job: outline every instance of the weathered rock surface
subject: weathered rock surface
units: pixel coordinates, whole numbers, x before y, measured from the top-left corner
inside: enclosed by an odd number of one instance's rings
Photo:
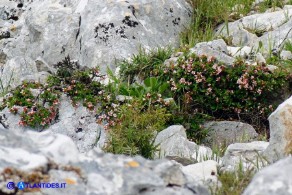
[[[199,162],[210,158],[214,155],[211,149],[207,147],[197,145],[197,144],[188,140],[186,135],[186,131],[184,127],[180,125],[173,125],[162,131],[157,134],[159,135],[156,136],[154,144],[159,146],[159,151],[155,153],[155,158],[159,158],[170,157],[179,157],[191,159]]]
[[[209,59],[214,58],[219,62],[227,66],[233,65],[235,61],[236,63],[237,58],[243,59],[244,60],[246,64],[251,65],[266,64],[266,61],[262,54],[258,52],[255,52],[254,48],[247,46],[235,47],[231,46],[227,46],[227,45],[223,39],[217,39],[219,40],[215,40],[207,42],[202,42],[198,43],[192,48],[190,48],[189,54],[193,53],[199,56],[203,55],[208,57]],[[164,62],[164,65],[168,67],[171,65],[177,65],[179,57],[183,57],[182,52],[178,52],[172,56]],[[269,65],[267,66],[271,66],[273,65]]]
[[[20,133],[0,128],[0,193],[15,193],[15,190],[8,190],[6,184],[12,181],[17,182],[21,180],[25,182],[32,175],[39,175],[41,183],[45,177],[48,182],[63,182],[67,183],[66,188],[60,189],[40,189],[40,191],[32,194],[44,193],[49,195],[58,194],[90,194],[94,195],[103,194],[158,194],[185,194],[190,195],[194,194],[207,195],[209,194],[208,190],[196,181],[190,177],[185,176],[179,165],[167,160],[150,161],[138,156],[136,157],[130,157],[101,153],[96,150],[92,150],[86,154],[80,154],[72,140],[66,136],[47,132],[26,132]]]
[[[279,108],[277,108],[269,117],[270,129],[270,144],[267,149],[266,148],[265,154],[270,161],[275,161],[282,158],[287,155],[292,153],[292,97],[291,97],[277,107]]]
[[[287,5],[282,8],[284,9],[276,10],[271,10],[267,12],[263,13],[259,13],[246,16],[234,22],[231,22],[227,24],[223,24],[217,27],[216,34],[220,37],[224,37],[230,41],[233,46],[248,46],[252,48],[256,51],[261,46],[261,50],[266,56],[270,51],[270,49],[279,51],[283,47],[285,42],[292,38],[291,28],[292,18],[291,20],[292,12],[292,6]]]
[[[240,167],[238,166],[242,166],[243,170],[258,170],[267,165],[268,163],[267,159],[263,156],[263,151],[267,148],[269,144],[268,142],[260,141],[253,141],[255,142],[245,143],[235,143],[228,146],[223,157],[222,158],[222,162],[221,164],[222,170],[227,171],[235,171]]]
[[[218,180],[217,176],[218,174],[217,170],[218,164],[216,161],[212,160],[209,160],[183,167],[182,166],[182,171],[187,175],[191,177],[195,180],[211,187],[216,185],[218,184]]]
[[[71,138],[76,143],[77,147],[80,152],[86,152],[96,147],[102,148],[104,145],[106,140],[106,136],[104,128],[100,125],[96,123],[95,113],[90,111],[81,105],[77,106],[76,108],[72,106],[69,98],[65,96],[62,96],[60,103],[59,111],[58,115],[59,115],[58,121],[47,128],[43,131],[66,135]],[[11,113],[8,108],[6,108],[0,112],[0,126],[5,127],[11,131],[15,132],[34,131],[41,131],[39,130],[21,126],[18,124],[20,120],[20,116]],[[22,109],[19,107],[19,111]]]
[[[289,51],[284,50],[282,51],[281,51],[280,55],[281,59],[286,60],[291,60],[292,58],[292,53]]]
[[[81,0],[52,0],[44,1],[40,0],[28,1],[14,1],[2,0],[0,7],[0,54],[4,59],[0,64],[4,64],[0,72],[0,76],[4,84],[7,85],[12,74],[13,75],[12,86],[18,84],[24,79],[42,79],[47,71],[52,71],[50,66],[62,60],[69,54],[73,60],[78,60],[81,65],[91,67],[100,66],[102,71],[106,71],[107,66],[114,68],[116,60],[127,58],[137,53],[140,46],[148,49],[156,47],[162,47],[170,45],[177,46],[179,42],[179,33],[191,22],[191,8],[185,0],[154,1],[150,0],[141,1],[137,0],[125,1]],[[19,2],[23,3],[20,8]]]
[[[247,188],[244,192],[243,195],[256,195],[260,194],[271,195],[287,195],[292,194],[292,177],[290,173],[291,173],[292,167],[292,158],[291,156],[281,160],[276,163],[264,168],[256,174]]]
[[[13,132],[6,129],[0,128],[0,137],[1,141],[0,148],[0,173],[7,167],[14,167],[24,171],[30,171],[39,167],[44,166],[49,163],[49,159],[59,164],[65,165],[69,163],[78,162],[78,151],[75,145],[69,137],[59,134],[53,134],[50,132],[42,132],[40,133],[31,131],[23,132]]]
[[[249,46],[239,47],[232,47],[228,46],[227,49],[229,54],[233,57],[240,57],[244,59],[248,58],[248,57],[252,51],[252,48],[248,47]]]
[[[63,97],[60,103],[59,114],[59,121],[48,128],[47,131],[50,131],[54,133],[58,133],[66,135],[73,139],[77,146],[80,152],[86,152],[90,150],[95,147],[99,147],[101,148],[104,146],[106,139],[105,131],[102,125],[97,124],[95,115],[94,111],[90,112],[87,108],[81,105],[76,108],[73,107],[68,97]]]
[[[208,56],[209,58],[211,57],[215,57],[218,61],[223,63],[227,65],[232,65],[235,60],[236,59],[228,55],[227,45],[226,44],[223,39],[218,39],[220,40],[215,40],[208,42],[202,42],[195,45],[196,46],[190,49],[190,53],[194,53],[199,56],[204,55]]]
[[[256,138],[258,135],[255,130],[251,125],[245,123],[233,121],[212,121],[204,124],[203,127],[206,129],[208,129],[209,135],[205,138],[204,142],[208,145],[215,146],[213,145],[220,146],[226,146],[233,143],[238,142],[245,142],[250,141]]]

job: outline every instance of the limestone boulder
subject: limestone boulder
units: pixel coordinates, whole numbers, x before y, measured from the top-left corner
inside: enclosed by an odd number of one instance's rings
[[[255,139],[258,135],[255,130],[251,125],[245,123],[234,121],[211,121],[204,124],[203,123],[203,127],[208,130],[208,136],[204,139],[204,143],[211,146],[227,146],[230,144],[237,142],[247,142]]]
[[[199,163],[193,164],[186,166],[182,167],[182,171],[187,175],[195,180],[211,187],[213,186],[213,187],[217,185],[218,184],[218,180],[217,175],[218,177],[217,167],[219,166],[217,162],[213,160],[208,160]]]
[[[77,148],[72,139],[64,135],[45,132],[40,133],[27,131],[22,133],[11,131],[0,127],[0,194],[16,194],[18,189],[8,189],[6,186],[8,182],[14,182],[18,181],[29,182],[33,182],[28,178],[38,178],[38,182],[66,183],[66,188],[39,188],[37,193],[31,189],[25,189],[32,194],[44,194],[53,195],[57,194],[64,195],[70,194],[74,195],[85,194],[99,195],[100,194],[158,194],[167,195],[171,194],[176,195],[196,195],[194,194],[206,195],[210,194],[206,187],[193,178],[185,175],[178,164],[167,160],[159,160],[153,161],[145,159],[139,156],[134,157],[119,155],[107,154],[103,153],[96,149],[92,150],[85,154],[78,152]]]
[[[259,194],[272,195],[287,195],[292,193],[291,189],[292,183],[292,177],[290,173],[292,168],[292,157],[288,157],[286,158],[281,160],[276,163],[264,168],[255,175],[251,182],[245,190],[243,194],[244,195],[255,195]]]
[[[0,55],[3,60],[0,60],[0,64],[3,66],[0,70],[0,77],[5,85],[11,84],[13,86],[18,84],[24,79],[42,79],[47,71],[51,71],[52,65],[62,60],[69,55],[73,60],[77,60],[81,65],[91,67],[100,66],[101,70],[105,73],[108,67],[114,69],[116,66],[116,62],[130,57],[138,52],[140,47],[148,49],[159,47],[174,46],[178,46],[179,42],[179,34],[190,22],[192,13],[190,5],[184,0],[156,1],[149,0],[143,1],[136,0],[126,1],[82,0],[57,0],[11,1],[5,0],[0,6]],[[13,80],[8,79],[13,75]]]
[[[186,135],[186,131],[184,127],[180,125],[174,125],[172,126],[171,126],[166,129],[159,132],[155,139],[154,143],[157,147],[158,145],[158,150],[155,154],[155,158],[162,158],[166,157],[172,159],[177,159],[177,157],[189,159],[193,160],[195,162],[200,162],[213,157],[214,155],[211,149],[207,147],[203,146],[200,146],[195,143],[188,140]]]
[[[292,97],[291,97],[277,107],[279,108],[277,108],[269,117],[270,129],[270,139],[268,148],[265,150],[265,154],[270,161],[275,161],[280,159],[292,153]]]
[[[245,143],[235,143],[228,146],[223,157],[222,156],[221,170],[228,171],[237,171],[241,165],[244,171],[251,170],[258,170],[262,168],[268,164],[267,160],[263,154],[264,150],[268,147],[269,143],[268,142],[260,141],[253,141],[255,142]]]
[[[232,65],[235,60],[236,59],[230,56],[229,57],[227,46],[223,39],[217,39],[219,40],[214,40],[209,42],[205,42],[197,43],[194,47],[190,49],[190,53],[194,53],[199,56],[200,56],[204,55],[210,58],[213,57],[215,57],[218,61],[227,65]]]

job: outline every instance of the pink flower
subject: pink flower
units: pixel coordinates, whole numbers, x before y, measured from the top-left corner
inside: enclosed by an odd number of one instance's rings
[[[149,94],[148,92],[146,95],[147,98],[150,98],[151,96],[150,92]]]
[[[215,70],[216,70],[218,66],[219,65],[215,64],[211,67]]]
[[[178,89],[175,87],[171,87],[171,91],[174,91]]]
[[[18,124],[21,126],[26,126],[26,124],[22,119]]]
[[[223,66],[219,66],[216,70],[216,75],[219,75],[223,70]]]
[[[185,78],[181,78],[179,82],[182,84],[184,84],[186,82]]]
[[[59,100],[57,99],[53,101],[53,105],[58,105],[59,104]]]

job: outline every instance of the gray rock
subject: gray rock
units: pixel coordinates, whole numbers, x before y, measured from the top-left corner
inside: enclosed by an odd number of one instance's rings
[[[86,193],[86,189],[87,187],[82,178],[80,178],[80,175],[73,171],[68,171],[52,169],[49,172],[50,177],[48,182],[59,183],[66,183],[66,187],[64,188],[44,188],[42,191],[43,194],[51,194],[49,195],[58,194],[66,194],[64,193],[71,194],[84,194],[85,191]],[[71,183],[72,184],[67,183],[69,180]]]
[[[120,102],[124,102],[130,100],[132,100],[134,98],[130,96],[118,95],[117,97],[116,95],[116,100]]]
[[[292,141],[291,143],[292,137],[292,97],[291,97],[277,107],[279,108],[277,108],[269,117],[270,131],[270,143],[268,147],[265,152],[265,154],[270,161],[275,161],[280,159],[292,152]]]
[[[266,60],[265,59],[261,53],[257,53],[256,56],[256,63],[259,64],[266,64]]]
[[[292,38],[292,34],[291,29],[292,20],[289,16],[290,19],[282,25],[272,31],[270,31],[265,34],[256,41],[254,45],[255,48],[259,47],[260,44],[262,44],[262,49],[264,56],[267,56],[270,48],[278,50],[281,50],[286,42],[290,40]],[[292,9],[290,9],[290,12],[292,12]]]
[[[292,15],[292,10],[281,10],[279,11],[271,12],[256,14],[244,17],[243,19],[242,17],[242,23],[243,27],[248,29],[255,30],[259,30],[268,31],[273,30],[280,26],[288,20]]]
[[[246,46],[242,47],[227,47],[228,53],[233,57],[240,57],[246,59],[248,57],[252,50],[250,47]]]
[[[267,165],[268,163],[267,159],[263,156],[263,151],[267,148],[269,144],[268,142],[258,141],[253,141],[255,142],[247,143],[235,143],[228,146],[222,159],[221,169],[225,171],[234,171],[238,170],[239,166],[243,166],[242,167],[244,171],[251,170],[253,169],[258,170]]]
[[[197,163],[197,161],[193,159],[183,157],[177,156],[166,156],[166,159],[172,160],[184,166],[187,166],[188,165]]]
[[[292,53],[289,51],[284,50],[282,51],[281,51],[280,55],[281,59],[286,60],[291,60],[292,58]]]
[[[208,56],[210,59],[210,57],[214,57],[219,61],[227,65],[232,65],[235,60],[234,58],[228,55],[227,45],[226,44],[223,39],[218,39],[220,40],[216,40],[208,42],[202,42],[195,45],[195,47],[190,49],[190,53],[194,53],[199,56],[204,55]]]
[[[164,194],[170,193],[175,195],[184,194],[195,194],[208,195],[210,194],[205,187],[183,173],[179,165],[168,160],[162,160],[150,161],[138,156],[134,157],[101,153],[95,149],[85,154],[79,153],[75,144],[69,137],[59,134],[54,134],[47,132],[38,133],[34,132],[15,133],[6,129],[0,128],[0,193],[15,193],[15,190],[8,190],[6,184],[10,181],[27,180],[24,178],[32,174],[39,175],[44,178],[48,178],[48,182],[53,182],[66,183],[66,188],[47,189],[45,188],[39,189],[39,193],[48,195],[61,194],[70,194],[74,195],[85,194],[122,194],[126,195],[131,194],[154,194],[157,192]],[[6,170],[4,175],[3,169]]]
[[[278,67],[274,65],[267,65],[267,67],[269,70],[269,71],[273,72],[278,69]]]
[[[217,186],[218,182],[218,177],[217,179],[218,174],[217,169],[218,164],[216,161],[212,160],[209,160],[186,166],[182,167],[182,171],[187,175],[191,177],[195,180],[203,184],[207,184],[208,186],[213,187]]]
[[[292,169],[292,158],[291,156],[277,162],[277,163],[271,165],[263,169],[255,175],[251,182],[245,190],[243,194],[244,195],[256,195],[260,194],[271,195],[287,195],[292,194],[292,177],[290,173]]]
[[[40,58],[47,64],[51,66],[62,60],[68,55],[78,61],[81,65],[91,67],[100,66],[101,70],[105,73],[108,66],[113,69],[117,61],[122,60],[138,53],[138,49],[141,45],[147,49],[171,45],[178,46],[179,42],[178,38],[180,33],[191,21],[191,7],[185,0],[156,1],[149,0],[141,1],[137,0],[127,1],[77,0],[68,0],[44,1],[40,0],[30,1],[25,1],[22,9],[17,8],[17,3],[4,0],[4,3],[0,5],[0,18],[4,21],[10,21],[11,16],[17,15],[18,19],[12,23],[7,22],[2,25],[10,29],[12,38],[6,38],[0,41],[0,47],[7,60],[4,66],[4,70],[0,72],[0,76],[6,85],[11,74],[14,73],[14,80],[10,83],[17,85],[18,79],[27,79],[28,75],[35,79],[42,78],[36,66],[37,59]],[[5,14],[7,10],[18,10],[14,13]]]
[[[4,114],[0,114],[0,128],[2,126],[4,128],[8,128],[9,124],[8,126],[6,115]]]
[[[106,139],[105,131],[102,126],[96,123],[95,113],[90,111],[81,105],[76,108],[74,108],[70,101],[71,100],[63,95],[60,102],[59,115],[59,121],[48,128],[47,131],[50,131],[54,133],[58,133],[66,135],[72,138],[76,144],[80,152],[86,152],[97,146],[101,148],[104,146]]]
[[[240,46],[238,47],[247,46],[252,46],[255,41],[256,41],[258,37],[254,34],[250,32],[244,28],[241,22],[241,20],[233,22],[226,24],[222,24],[218,26],[215,30],[215,35],[219,37],[225,37],[230,43],[231,41],[232,46]]]
[[[227,24],[223,24],[219,25],[216,29],[216,35],[220,37],[224,37],[230,41],[234,46],[250,46],[256,50],[260,48],[265,57],[268,54],[270,49],[280,49],[286,41],[290,39],[292,35],[291,35],[290,31],[291,27],[291,21],[292,11],[291,7],[285,7],[284,9],[279,11],[273,10],[272,12],[253,14],[242,18],[234,22],[231,22]]]
[[[165,195],[193,195],[194,193],[195,192],[196,195],[197,194],[206,194],[206,192],[201,190],[202,189],[198,189],[198,191],[195,191],[194,192],[189,190],[185,189],[181,190],[181,189],[176,187],[172,187],[172,188],[159,189],[155,189],[150,191],[144,192],[143,195],[158,195],[156,194]]]
[[[162,131],[158,133],[158,134],[155,139],[154,144],[158,146],[159,151],[155,153],[155,158],[159,158],[168,157],[172,158],[177,157],[185,158],[198,161],[202,161],[213,157],[214,156],[212,151],[209,147],[200,146],[195,143],[188,140],[186,135],[186,131],[184,127],[180,125],[173,125]]]
[[[17,113],[16,115],[10,112],[8,108],[3,109],[5,110],[0,111],[0,115],[3,117],[5,126],[2,123],[2,127],[9,129],[10,131],[17,132],[21,132],[25,131],[26,128],[23,127],[18,124],[20,120],[20,117]],[[22,107],[14,106],[19,109]],[[38,130],[37,128],[36,131]],[[0,126],[1,128],[1,124]]]
[[[255,0],[252,4],[252,6],[255,6],[261,3],[265,2],[265,0]]]
[[[6,167],[17,167],[19,170],[30,171],[39,167],[46,166],[49,159],[60,164],[65,165],[69,163],[77,162],[78,158],[78,151],[75,145],[69,137],[60,134],[56,135],[49,132],[44,132],[40,133],[31,131],[27,132],[13,132],[6,129],[0,128],[0,138],[1,142],[0,147],[0,173]],[[71,155],[64,155],[69,154]]]
[[[248,124],[240,122],[232,121],[210,121],[212,122],[207,122],[203,124],[203,128],[208,129],[209,135],[202,141],[208,145],[212,146],[216,145],[217,146],[226,146],[232,143],[237,142],[244,142],[249,141],[255,139],[258,135],[252,126]]]
[[[6,108],[0,112],[0,116],[2,116],[3,120],[0,119],[0,127],[2,126],[14,132],[21,133],[25,131],[44,131],[51,132],[57,134],[61,134],[69,136],[76,143],[77,147],[80,152],[86,152],[90,150],[95,147],[103,148],[107,138],[106,137],[105,131],[102,125],[97,124],[96,121],[95,113],[90,111],[81,105],[80,105],[75,108],[71,103],[70,99],[63,94],[60,101],[60,105],[58,114],[59,116],[58,120],[46,129],[33,129],[28,127],[24,127],[19,125],[20,117],[18,114],[11,114],[8,108]],[[19,114],[22,108],[19,106]],[[37,89],[33,93],[37,94]]]

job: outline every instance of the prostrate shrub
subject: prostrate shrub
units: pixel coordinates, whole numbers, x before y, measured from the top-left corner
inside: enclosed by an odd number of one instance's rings
[[[76,106],[81,103],[91,111],[97,113],[98,122],[103,123],[105,127],[114,126],[118,121],[117,115],[119,104],[115,97],[115,93],[111,93],[108,87],[102,84],[102,83],[106,76],[100,74],[97,68],[82,68],[76,63],[71,61],[69,57],[55,65],[57,69],[56,74],[49,76],[46,84],[41,84],[37,82],[25,82],[12,91],[10,96],[4,99],[3,103],[0,107],[1,110],[8,107],[12,113],[17,114],[19,110],[21,118],[20,125],[26,126],[42,130],[52,124],[57,120],[58,112],[58,108],[60,101],[61,94],[67,95],[71,100],[73,105]],[[37,94],[33,95],[33,89]]]
[[[41,84],[37,82],[25,82],[21,85],[11,92],[10,96],[6,98],[1,106],[1,110],[8,106],[13,114],[20,114],[21,118],[20,125],[31,127],[41,131],[58,120],[58,112],[61,95],[65,95],[69,97],[73,106],[77,106],[81,104],[94,114],[96,112],[97,123],[102,124],[109,134],[109,143],[106,150],[114,153],[134,155],[138,154],[148,158],[152,158],[156,148],[153,144],[156,133],[163,129],[170,116],[169,111],[171,103],[164,99],[170,95],[167,91],[169,84],[165,82],[163,83],[153,77],[145,79],[143,84],[133,83],[134,84],[123,83],[110,72],[111,82],[107,85],[103,84],[106,76],[101,74],[97,68],[81,68],[77,63],[72,62],[69,57],[55,65],[57,69],[56,73],[49,76],[46,84]],[[123,102],[117,100],[117,95],[131,96],[130,98]]]
[[[107,76],[101,74],[97,68],[82,68],[68,57],[63,61],[55,65],[57,72],[49,77],[47,83],[43,85],[37,82],[25,82],[12,91],[10,96],[6,97],[0,109],[8,107],[13,114],[19,113],[21,117],[20,125],[28,126],[42,130],[58,120],[58,109],[61,96],[66,95],[70,98],[74,106],[81,104],[94,114],[96,114],[97,123],[102,124],[109,132],[109,143],[106,150],[115,153],[135,155],[139,154],[151,159],[156,147],[152,144],[156,133],[168,125],[181,124],[186,127],[189,138],[199,143],[208,133],[201,125],[206,119],[238,119],[260,127],[267,125],[267,118],[276,106],[273,99],[283,93],[289,74],[279,69],[272,73],[265,65],[249,66],[240,61],[236,62],[231,68],[219,63],[215,59],[185,53],[176,64],[163,65],[162,61],[156,62],[153,58],[154,54],[139,57],[141,63],[137,58],[135,62],[138,67],[145,62],[149,63],[147,67],[149,78],[145,73],[138,82],[126,82],[116,77],[109,70],[110,81],[108,85],[103,84]],[[136,78],[140,72],[135,71],[133,73],[127,72],[129,78]],[[118,95],[123,95],[124,101],[117,100]],[[159,58],[166,55],[160,50]]]
[[[273,99],[278,95],[283,93],[284,85],[287,83],[288,73],[282,70],[277,70],[272,73],[265,65],[250,66],[241,61],[236,62],[231,68],[219,63],[215,58],[208,58],[205,56],[200,56],[192,55],[184,55],[177,63],[164,68],[161,72],[161,79],[169,82],[176,101],[181,105],[181,110],[185,112],[191,112],[195,111],[201,113],[207,114],[216,118],[226,119],[233,118],[248,120],[251,118],[257,118],[262,121],[267,119],[268,115],[273,111],[276,105],[273,104]]]
[[[54,90],[49,88],[46,86],[34,81],[29,82],[24,82],[13,90],[10,95],[3,99],[3,103],[0,107],[1,110],[7,107],[9,108],[11,113],[20,114],[21,118],[19,125],[32,127],[41,130],[53,123],[56,119],[57,115],[57,110],[59,102],[58,97],[60,96]],[[38,96],[34,96],[32,92],[33,90],[38,92]]]
[[[57,72],[55,75],[51,75],[48,79],[48,86],[56,88],[61,89],[61,92],[66,95],[72,100],[72,104],[76,106],[81,103],[85,107],[91,111],[97,113],[97,123],[104,124],[106,129],[110,127],[115,125],[119,120],[117,117],[118,110],[120,105],[116,98],[116,92],[111,90],[111,88],[103,83],[107,76],[100,73],[98,68],[89,68],[85,67],[81,68],[77,63],[71,61],[68,56],[64,61],[58,63],[55,67],[57,68]]]

